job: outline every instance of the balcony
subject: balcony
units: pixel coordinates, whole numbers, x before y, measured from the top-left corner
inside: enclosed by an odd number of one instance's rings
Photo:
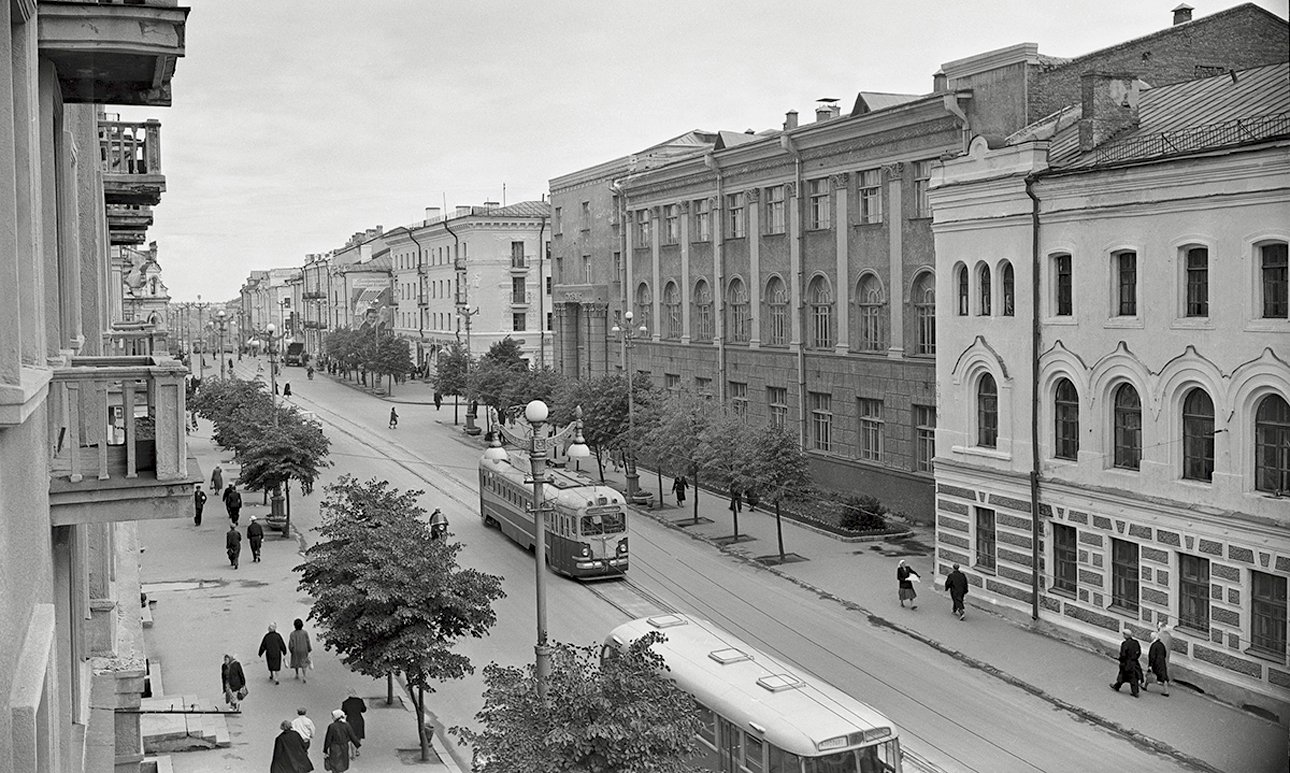
[[[301,295],[302,300],[320,300],[326,298],[326,293],[320,290],[304,290]]]
[[[147,230],[153,223],[153,214],[150,206],[122,204],[107,204],[106,213],[110,243],[114,246],[135,246],[145,243]]]
[[[160,156],[160,121],[150,119],[144,122],[132,122],[99,120],[100,161],[104,174],[104,191],[107,204],[154,206],[158,204],[165,189],[165,176],[161,173]]]
[[[171,104],[171,82],[178,58],[185,54],[185,26],[189,8],[177,7],[175,0],[147,0],[131,2],[59,2],[40,0],[37,11],[39,52],[55,65],[64,101],[70,103],[167,106]]]
[[[190,517],[192,513],[192,485],[202,479],[195,462],[187,456],[184,369],[177,361],[159,357],[72,357],[69,365],[54,367],[48,399],[48,440],[51,451],[49,492],[53,525],[134,521],[146,519]]]
[[[609,287],[605,284],[558,284],[554,287],[553,300],[554,304],[578,303],[583,304],[606,304],[609,299]]]
[[[512,290],[507,293],[511,306],[530,305],[533,301],[533,291],[522,291]]]
[[[526,256],[520,255],[512,255],[511,259],[510,268],[512,272],[521,272],[526,271],[529,267],[529,262]]]

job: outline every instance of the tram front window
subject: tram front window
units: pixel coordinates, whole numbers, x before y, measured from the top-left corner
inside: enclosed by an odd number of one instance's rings
[[[805,760],[805,773],[893,773],[897,770],[896,761],[898,753],[894,741]]]
[[[611,512],[597,515],[582,515],[580,524],[582,535],[593,535],[619,533],[625,530],[625,520],[623,512]]]

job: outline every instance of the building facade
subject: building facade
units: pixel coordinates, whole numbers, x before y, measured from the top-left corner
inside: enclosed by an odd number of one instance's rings
[[[1290,716],[1287,586],[1290,575],[1290,299],[1286,258],[1290,232],[1290,67],[1285,62],[1152,89],[1133,74],[1086,73],[1080,101],[997,143],[983,136],[936,172],[931,190],[938,272],[940,420],[936,437],[937,571],[943,575],[953,561],[963,565],[978,597],[1031,616],[1086,641],[1113,650],[1125,625],[1142,637],[1159,626],[1173,627],[1171,671],[1211,693]]]
[[[110,246],[139,243],[138,224],[120,212],[157,203],[165,183],[152,155],[140,144],[125,144],[123,127],[102,114],[102,104],[168,106],[175,63],[183,53],[187,10],[169,2],[113,4],[21,2],[0,4],[2,82],[9,84],[0,100],[0,172],[6,183],[0,191],[0,273],[0,589],[0,773],[43,771],[138,771],[143,757],[138,713],[148,671],[140,610],[138,519],[192,516],[192,484],[185,440],[184,368],[162,356],[111,355],[110,323],[121,320],[123,284],[111,268]]]

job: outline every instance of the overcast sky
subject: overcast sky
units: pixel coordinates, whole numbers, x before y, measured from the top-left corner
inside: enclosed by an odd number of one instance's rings
[[[168,183],[148,238],[157,241],[164,279],[176,301],[233,299],[250,270],[302,265],[305,254],[340,247],[353,232],[380,224],[389,229],[424,218],[424,207],[502,201],[539,199],[550,178],[630,153],[693,128],[736,130],[778,128],[790,108],[812,121],[816,98],[836,97],[848,112],[858,90],[927,93],[942,62],[1021,42],[1036,42],[1044,55],[1074,56],[1169,26],[1177,0],[780,0],[623,3],[606,1],[355,0],[191,0],[185,55],[173,80],[174,107],[125,110],[126,118],[156,117],[162,121],[162,168]],[[1197,18],[1237,4],[1231,0],[1191,0]],[[1258,4],[1285,18],[1288,0],[1256,0]]]

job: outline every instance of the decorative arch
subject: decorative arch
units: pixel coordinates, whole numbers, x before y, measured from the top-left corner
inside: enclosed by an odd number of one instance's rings
[[[886,295],[881,278],[872,270],[863,271],[857,281],[854,297],[854,334],[852,338],[853,347],[860,351],[882,351],[887,347],[886,326]]]
[[[1259,490],[1256,474],[1256,416],[1265,399],[1275,395],[1290,402],[1290,365],[1268,347],[1258,357],[1235,368],[1230,378],[1228,401],[1231,411],[1227,416],[1228,439],[1232,450],[1233,461],[1245,482],[1247,491]]]
[[[809,312],[809,341],[812,348],[825,349],[833,346],[836,336],[834,297],[829,277],[817,271],[808,281],[806,300]]]
[[[1039,374],[1041,395],[1051,393],[1058,379],[1064,377],[1069,378],[1081,395],[1089,394],[1088,368],[1080,357],[1066,348],[1063,342],[1059,340],[1039,357]]]
[[[985,341],[983,336],[978,335],[970,345],[959,355],[951,372],[952,382],[957,385],[973,380],[983,371],[992,373],[1001,385],[1006,384],[1010,386],[1012,380],[1004,360],[993,347]]]
[[[1154,396],[1151,391],[1152,375],[1144,363],[1129,349],[1124,341],[1120,341],[1114,351],[1104,356],[1094,363],[1089,374],[1089,396],[1092,401],[1108,401],[1117,384],[1126,382],[1131,383],[1137,391],[1144,410],[1152,405]]]
[[[726,336],[734,343],[748,343],[750,336],[750,302],[747,288],[741,275],[735,274],[728,283],[726,290],[726,305],[728,316]]]
[[[663,310],[663,327],[662,334],[665,339],[680,339],[682,332],[681,305],[680,291],[676,280],[668,280],[665,285],[662,298]]]
[[[786,282],[777,274],[771,274],[766,281],[763,302],[766,306],[765,323],[766,327],[764,339],[768,345],[784,345],[788,343],[791,329],[788,292]]]
[[[1162,368],[1157,380],[1157,391],[1156,401],[1157,411],[1175,414],[1181,408],[1182,396],[1192,385],[1202,386],[1209,393],[1215,404],[1216,417],[1231,415],[1225,398],[1224,379],[1220,369],[1208,358],[1198,353],[1193,345],[1188,345],[1182,354],[1172,359]]]
[[[694,311],[694,336],[696,340],[705,341],[713,341],[715,330],[715,324],[713,314],[714,303],[711,285],[706,278],[702,276],[695,281],[693,301]]]

